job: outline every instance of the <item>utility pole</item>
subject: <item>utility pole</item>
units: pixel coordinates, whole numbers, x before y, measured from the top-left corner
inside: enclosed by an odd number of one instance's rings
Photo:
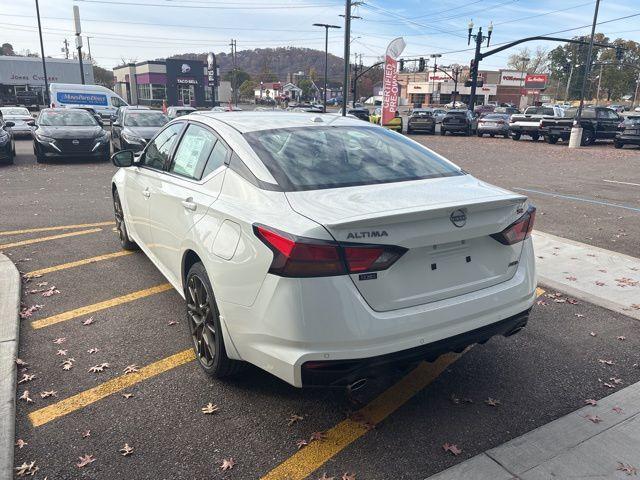
[[[363,66],[362,61],[362,54],[354,54],[354,68],[355,74],[353,78],[353,86],[352,91],[353,89],[352,107],[355,108],[357,96],[357,80],[359,77],[358,73],[362,71]],[[359,62],[357,61],[359,57]]]
[[[39,8],[38,0],[35,0],[38,27],[42,62],[44,82],[43,103],[46,106],[50,105],[49,101],[48,80],[46,68],[45,56],[44,52],[43,41]]]
[[[574,68],[574,66],[573,61],[571,64],[569,76],[566,87],[565,94],[565,99],[564,97],[565,104],[568,100],[569,94]]]
[[[328,31],[330,28],[337,29],[342,28],[335,25],[315,23],[313,26],[321,27],[325,28],[325,52],[324,79],[323,102],[323,110],[326,114],[327,96],[327,88],[328,66]]]
[[[237,108],[238,104],[238,100],[237,71],[236,59],[237,47],[237,41],[232,38],[230,44],[231,48],[232,62],[233,66],[232,75],[232,87],[233,93],[234,103]]]
[[[638,92],[640,85],[640,73],[639,73],[637,81],[636,86],[632,107],[636,105],[636,103],[638,96]]]
[[[74,5],[73,8],[75,28],[76,41],[76,45],[78,53],[81,81],[82,84],[85,84],[84,72],[83,69],[82,48],[82,44],[81,29],[79,9],[78,5]]]
[[[66,60],[67,59],[69,59],[69,43],[67,39],[65,38],[63,42],[63,47],[61,50],[63,54],[64,52]]]
[[[348,82],[349,78],[350,56],[351,12],[352,4],[352,0],[345,0],[345,25],[344,48],[344,63],[343,86],[342,112],[342,116],[346,116],[348,97]]]
[[[598,79],[597,94],[596,102],[596,106],[598,106],[600,97],[601,86],[601,82],[603,73],[603,65],[601,62],[600,67],[600,71]]]
[[[474,108],[479,67],[479,63],[482,58],[480,51],[481,47],[486,39],[488,48],[493,29],[492,21],[488,27],[488,35],[484,36],[482,33],[482,27],[479,28],[477,34],[472,34],[474,25],[472,19],[468,25],[468,46],[470,43],[472,38],[474,38],[475,44],[475,52],[471,67],[471,89],[468,109],[473,112]]]
[[[586,62],[582,82],[579,106],[575,118],[569,141],[569,148],[576,148],[580,146],[582,142],[581,116],[584,105],[584,99],[589,71],[590,71],[594,40],[595,30],[597,22],[600,0],[596,0],[593,21]]]

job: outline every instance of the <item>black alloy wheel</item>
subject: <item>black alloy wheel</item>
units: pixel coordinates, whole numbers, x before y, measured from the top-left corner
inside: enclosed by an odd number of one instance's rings
[[[122,248],[126,250],[136,250],[138,247],[136,243],[131,241],[129,238],[124,217],[123,211],[118,192],[117,190],[114,190],[113,195],[114,212],[116,224],[116,227]]]
[[[207,273],[202,263],[198,262],[192,266],[187,275],[185,292],[187,320],[196,356],[203,370],[210,376],[220,378],[235,374],[242,368],[243,363],[228,358],[224,344],[224,340],[220,320],[220,316]]]

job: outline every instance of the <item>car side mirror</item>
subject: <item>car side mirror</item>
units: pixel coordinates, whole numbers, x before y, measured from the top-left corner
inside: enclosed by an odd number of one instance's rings
[[[111,160],[114,165],[118,167],[124,168],[133,166],[134,162],[134,152],[131,150],[122,150],[112,155]]]
[[[6,121],[5,124],[5,128],[10,128],[15,126],[15,123],[11,121]]]

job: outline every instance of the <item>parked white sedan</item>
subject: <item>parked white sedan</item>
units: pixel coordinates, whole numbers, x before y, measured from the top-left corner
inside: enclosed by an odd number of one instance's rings
[[[404,136],[356,119],[304,113],[232,112],[223,115],[201,113],[178,118],[163,128],[138,157],[124,150],[112,156],[119,169],[113,178],[113,199],[118,230],[124,249],[140,247],[186,300],[187,317],[197,357],[207,373],[219,377],[234,373],[245,360],[296,386],[349,384],[360,379],[381,374],[390,363],[429,360],[499,334],[510,335],[525,326],[535,295],[534,255],[530,235],[536,213],[525,197],[481,182],[437,154]]]

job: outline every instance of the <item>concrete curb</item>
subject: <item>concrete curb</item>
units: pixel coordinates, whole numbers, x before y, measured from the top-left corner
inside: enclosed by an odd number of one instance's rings
[[[0,253],[0,478],[13,478],[15,427],[15,415],[16,381],[17,367],[15,360],[18,354],[19,330],[19,315],[21,282],[19,272],[12,262],[5,256]]]

